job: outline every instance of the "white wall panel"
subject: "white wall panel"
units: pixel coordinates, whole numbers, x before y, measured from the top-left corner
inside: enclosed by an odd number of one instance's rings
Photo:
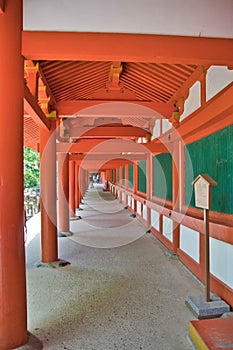
[[[162,119],[162,132],[163,134],[172,128],[172,124],[166,119]]]
[[[137,202],[137,212],[140,216],[141,214],[141,204],[138,200]]]
[[[131,207],[134,211],[135,208],[134,207],[135,200],[134,202],[133,197],[131,203]]]
[[[183,35],[195,36],[224,37],[233,37],[233,28],[232,24],[233,10],[233,0],[204,0],[200,1],[192,0],[118,0],[40,0],[24,0],[24,30],[64,31],[99,32],[139,33],[152,34]]]
[[[160,125],[162,122],[162,120],[158,119],[157,119],[154,126],[153,131],[152,140],[159,137],[160,136],[160,132],[161,128]]]
[[[143,205],[143,216],[144,220],[147,220],[147,206],[145,205]]]
[[[233,245],[229,244],[213,238],[210,238],[210,272],[230,287],[233,288]]]
[[[206,95],[207,101],[210,99],[219,92],[225,87],[233,81],[233,70],[228,70],[228,68],[224,66],[213,66],[208,69],[206,79]]]
[[[197,262],[199,263],[200,255],[199,251],[200,247],[199,238],[199,232],[185,226],[181,225],[180,226],[180,249],[183,250],[183,251]]]
[[[151,212],[151,224],[159,233],[159,216],[160,216],[158,212],[157,212],[152,209]]]
[[[182,120],[184,119],[196,110],[201,106],[201,95],[200,86],[200,82],[196,82],[190,89],[189,92],[189,96],[185,102],[184,109],[184,111],[180,118],[180,120]]]
[[[163,216],[163,234],[166,238],[172,242],[173,241],[173,237],[172,224],[173,223],[171,219],[165,216]]]

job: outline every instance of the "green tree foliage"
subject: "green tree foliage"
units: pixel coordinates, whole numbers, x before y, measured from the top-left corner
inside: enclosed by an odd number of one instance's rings
[[[29,148],[25,147],[24,148],[24,189],[26,188],[30,188],[37,187],[40,180],[40,157],[39,153]]]

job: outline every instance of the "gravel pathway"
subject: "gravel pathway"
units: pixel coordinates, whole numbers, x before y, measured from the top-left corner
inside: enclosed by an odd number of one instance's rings
[[[28,300],[28,329],[43,342],[44,350],[113,350],[118,349],[153,350],[157,349],[168,350],[190,350],[191,346],[187,339],[189,321],[195,318],[185,306],[185,298],[189,295],[198,295],[203,293],[203,289],[200,285],[179,262],[176,257],[172,255],[150,234],[145,234],[146,230],[138,220],[130,217],[130,213],[107,192],[92,190],[86,194],[83,210],[77,213],[82,216],[82,220],[71,222],[71,229],[75,232],[73,237],[59,239],[59,257],[69,261],[71,265],[58,269],[46,268],[35,268],[34,264],[40,260],[40,238],[37,234],[27,246],[27,278]],[[116,229],[120,238],[116,241]]]

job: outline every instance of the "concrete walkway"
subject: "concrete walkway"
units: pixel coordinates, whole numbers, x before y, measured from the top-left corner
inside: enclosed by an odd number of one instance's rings
[[[44,345],[44,349],[57,350],[92,350],[133,349],[153,350],[157,349],[168,350],[190,350],[191,346],[187,340],[189,321],[195,318],[185,306],[185,298],[189,295],[198,295],[204,292],[200,285],[172,255],[150,234],[145,234],[146,228],[136,219],[130,217],[130,212],[115,200],[109,192],[104,192],[100,189],[93,189],[88,191],[84,199],[83,210],[76,213],[82,216],[81,220],[71,222],[71,226],[74,236],[67,238],[59,238],[59,257],[69,261],[71,265],[58,269],[46,268],[36,268],[35,264],[40,260],[40,238],[38,234],[30,241],[31,232],[28,232],[27,259],[28,321],[28,330],[40,339]],[[39,231],[37,217],[35,221],[34,231]]]

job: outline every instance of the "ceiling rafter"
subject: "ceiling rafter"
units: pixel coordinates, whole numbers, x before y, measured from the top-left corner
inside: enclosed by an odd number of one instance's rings
[[[124,86],[134,91],[135,95],[139,97],[141,101],[148,100],[148,101],[159,102],[165,103],[168,101],[164,98],[158,98],[158,97],[153,95],[148,92],[145,92],[141,87],[137,87],[135,86],[132,88],[131,84],[127,83],[129,82],[124,82]]]
[[[156,90],[161,92],[161,96],[163,91],[164,91],[164,94],[167,94],[167,92],[172,94],[176,91],[175,86],[171,87],[163,80],[163,81],[157,78],[156,73],[157,72],[154,72],[154,76],[153,78],[149,76],[144,72],[139,69],[133,69],[133,70],[129,68],[128,71],[129,75],[131,75],[137,78],[140,77],[142,78],[141,82],[146,81],[152,85],[155,89]]]
[[[164,67],[162,65],[156,64],[138,63],[140,64],[137,64],[139,68],[145,71],[148,75],[152,75],[153,77],[156,73],[156,77],[159,77],[162,81],[166,81],[166,83],[172,85],[170,86],[174,86],[174,85],[178,87],[183,81],[184,80],[177,76],[176,76],[175,72],[171,73],[166,71]]]
[[[97,70],[99,71],[89,73],[89,75],[85,77],[87,78],[80,76],[74,76],[70,81],[68,76],[65,84],[62,84],[60,81],[54,88],[54,93],[56,94],[57,91],[61,89],[61,86],[63,89],[67,88],[71,90],[72,88],[77,86],[78,88],[84,86],[88,85],[89,83],[94,84],[94,83],[93,79],[97,81],[99,80],[99,75],[103,81],[106,81],[106,70],[104,69]],[[103,77],[103,75],[102,73],[105,73]]]
[[[127,77],[127,79],[122,77],[122,80],[125,86],[132,90],[136,92],[136,91],[141,90],[143,96],[145,96],[144,98],[146,97],[153,101],[153,100],[162,102],[166,102],[170,98],[170,94],[161,94],[158,89],[154,90],[151,89],[151,85],[145,81],[140,81],[135,75],[131,74],[132,76],[132,78]],[[139,84],[135,84],[136,81]],[[127,86],[126,84],[127,81]],[[130,86],[129,84],[130,82]]]

